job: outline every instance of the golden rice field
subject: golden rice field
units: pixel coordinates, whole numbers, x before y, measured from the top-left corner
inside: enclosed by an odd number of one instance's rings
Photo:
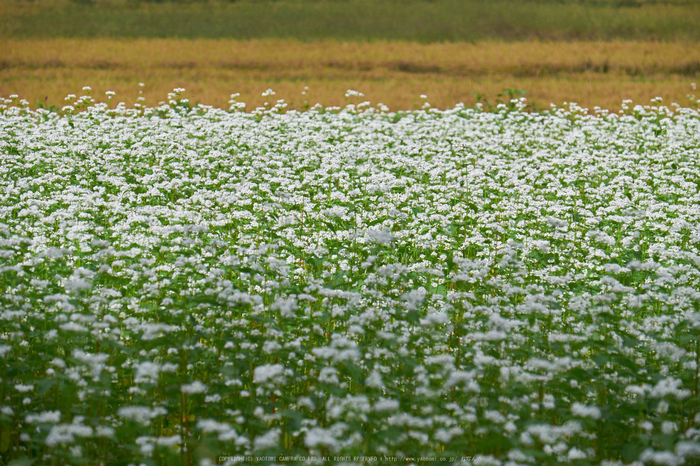
[[[572,101],[589,108],[597,106],[616,111],[624,98],[646,105],[654,97],[662,97],[666,103],[677,102],[687,105],[687,95],[700,70],[700,56],[696,44],[685,42],[499,42],[422,44],[410,42],[345,43],[333,41],[305,42],[286,40],[68,39],[1,39],[0,47],[0,96],[18,94],[34,107],[39,103],[62,106],[65,95],[82,93],[83,86],[91,85],[93,95],[98,101],[105,100],[105,91],[116,91],[115,101],[132,105],[142,89],[148,105],[157,105],[175,87],[186,88],[185,96],[194,102],[227,108],[231,93],[240,93],[239,101],[246,102],[248,110],[263,105],[266,99],[261,94],[270,87],[276,92],[274,99],[284,99],[292,109],[320,103],[325,106],[346,105],[345,91],[355,89],[374,105],[383,103],[393,110],[418,108],[424,103],[418,96],[425,94],[433,107],[448,108],[459,102],[476,103],[475,94],[482,94],[492,103],[505,88],[526,89],[529,102],[544,106]]]

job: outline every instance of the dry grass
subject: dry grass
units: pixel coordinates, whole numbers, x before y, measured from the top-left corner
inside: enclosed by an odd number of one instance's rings
[[[475,103],[472,93],[483,93],[490,102],[505,88],[527,89],[529,101],[545,104],[574,101],[585,107],[596,106],[616,110],[624,98],[645,104],[658,95],[668,102],[684,103],[691,84],[700,72],[700,55],[695,44],[651,42],[502,42],[426,44],[403,42],[342,43],[328,41],[307,43],[288,40],[260,40],[252,41],[152,39],[123,40],[107,39],[37,39],[33,40],[0,40],[0,96],[17,94],[34,104],[38,101],[61,105],[64,96],[70,93],[81,95],[83,86],[91,85],[94,96],[101,100],[107,90],[116,91],[118,100],[131,105],[138,95],[138,82],[145,83],[146,104],[158,104],[175,87],[186,87],[185,97],[211,105],[226,108],[230,93],[239,92],[249,109],[264,104],[263,92],[270,87],[277,92],[273,99],[285,99],[294,109],[304,105],[303,88],[309,86],[307,97],[311,106],[317,102],[326,106],[346,104],[345,91],[350,88],[360,91],[374,104],[381,102],[393,109],[410,109],[422,105],[418,95],[427,94],[433,106],[447,108],[458,102]]]

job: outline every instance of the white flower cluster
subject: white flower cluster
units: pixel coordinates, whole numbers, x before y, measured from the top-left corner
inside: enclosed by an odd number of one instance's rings
[[[687,464],[698,455],[698,331],[700,324],[700,173],[697,169],[700,115],[695,109],[635,109],[632,115],[587,115],[574,107],[535,114],[499,107],[494,114],[464,107],[390,113],[363,105],[285,113],[283,101],[248,115],[233,94],[231,112],[189,105],[178,88],[163,107],[65,109],[65,115],[0,103],[0,356],[5,397],[0,408],[3,455],[23,461],[68,463],[219,463],[218,451],[237,459],[253,455],[382,455],[399,458],[470,455],[472,464],[557,464],[598,461],[611,464]],[[350,101],[363,96],[348,90]]]

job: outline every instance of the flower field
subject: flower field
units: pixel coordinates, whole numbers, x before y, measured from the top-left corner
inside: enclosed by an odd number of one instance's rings
[[[700,112],[661,104],[592,115],[575,105],[528,114],[521,99],[487,110],[463,107],[397,112],[362,104],[285,112],[283,102],[244,113],[234,100],[230,112],[194,105],[173,95],[169,105],[156,108],[92,105],[87,96],[58,112],[29,109],[8,98],[0,108],[0,449],[2,464],[206,465],[221,464],[421,464],[540,465],[544,464],[667,465],[694,464],[700,454],[699,370],[700,337]]]

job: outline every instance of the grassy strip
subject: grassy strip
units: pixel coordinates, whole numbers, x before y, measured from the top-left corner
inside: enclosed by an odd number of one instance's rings
[[[231,38],[248,40],[258,38],[292,38],[307,41],[326,39],[359,41],[388,40],[406,40],[423,42],[474,41],[489,39],[519,40],[528,39],[579,40],[584,39],[699,40],[700,8],[696,2],[674,1],[564,1],[515,1],[441,0],[437,1],[403,0],[295,1],[291,0],[271,1],[240,0],[235,2],[169,3],[161,4],[126,1],[73,2],[59,1],[35,3],[6,2],[0,5],[0,37],[132,37]]]
[[[33,105],[60,105],[68,93],[80,93],[83,86],[91,85],[97,99],[106,101],[105,91],[116,91],[115,101],[133,105],[141,89],[148,104],[159,103],[173,87],[184,87],[190,100],[227,109],[230,94],[239,93],[250,109],[263,105],[266,100],[261,94],[270,87],[293,108],[302,109],[319,102],[329,107],[348,104],[344,95],[347,89],[356,89],[375,105],[381,102],[393,109],[413,109],[422,106],[421,94],[428,95],[431,105],[446,109],[459,102],[474,105],[479,95],[493,103],[504,88],[528,89],[528,100],[544,106],[572,101],[589,108],[597,106],[617,111],[624,97],[643,104],[658,96],[669,102],[687,103],[686,96],[700,69],[694,45],[689,43],[631,42],[577,42],[551,43],[535,41],[511,43],[499,42],[426,44],[403,42],[349,43],[330,41],[310,43],[279,40],[254,41],[149,39],[127,40],[103,39],[35,39],[31,40],[0,40],[0,95],[18,94]],[[139,81],[147,84],[142,90],[138,85]]]

